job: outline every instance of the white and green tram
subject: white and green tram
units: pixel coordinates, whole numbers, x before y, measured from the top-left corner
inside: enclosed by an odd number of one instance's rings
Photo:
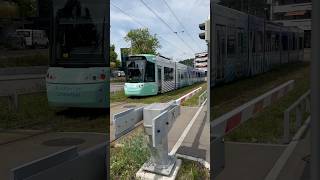
[[[50,65],[46,77],[47,95],[49,106],[68,107],[101,108],[109,108],[109,72],[108,47],[109,43],[108,6],[107,1],[95,0],[53,0],[51,30]]]
[[[161,56],[154,55],[148,54],[140,54],[138,55],[133,55],[129,57],[126,63],[126,82],[124,87],[125,95],[128,96],[147,96],[156,95],[159,93],[163,93],[171,91],[200,82],[205,81],[205,76],[206,76],[204,71],[198,70],[180,63],[172,61],[171,59]]]

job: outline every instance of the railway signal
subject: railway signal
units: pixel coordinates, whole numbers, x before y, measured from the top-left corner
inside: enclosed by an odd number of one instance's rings
[[[201,39],[203,39],[207,41],[210,41],[210,20],[207,20],[203,23],[199,24],[200,31],[201,30],[205,31],[201,33],[199,35],[200,40]]]

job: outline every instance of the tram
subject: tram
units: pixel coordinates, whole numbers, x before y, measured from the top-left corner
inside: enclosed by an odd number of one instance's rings
[[[172,61],[172,60],[163,56],[159,56],[150,54],[141,54],[137,55],[133,55],[129,57],[126,63],[126,82],[124,86],[124,91],[126,96],[149,96],[167,92],[171,91],[200,82],[205,81],[206,74],[205,71],[198,70],[180,63]]]
[[[57,107],[72,107],[95,108],[109,108],[109,75],[110,73],[108,55],[108,44],[109,38],[107,9],[108,5],[106,0],[104,5],[101,4],[102,0],[54,0],[53,3],[51,29],[50,63],[46,78],[47,96],[49,105]]]

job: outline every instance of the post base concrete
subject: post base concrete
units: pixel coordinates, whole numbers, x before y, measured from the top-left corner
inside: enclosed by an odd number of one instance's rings
[[[175,164],[176,164],[173,169],[170,175],[169,176],[165,176],[157,174],[143,170],[143,168],[140,168],[138,172],[137,171],[136,176],[138,179],[145,180],[155,180],[153,179],[162,180],[174,180],[176,177],[181,166],[182,162],[182,160],[178,159],[177,160]]]

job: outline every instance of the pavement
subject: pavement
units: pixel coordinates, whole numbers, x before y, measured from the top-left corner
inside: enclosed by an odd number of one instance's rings
[[[247,180],[263,180],[267,175],[273,167],[284,151],[287,147],[287,145],[265,144],[246,143],[230,142],[225,142],[225,167],[223,171],[216,177],[216,180],[231,180],[240,178]],[[310,180],[310,174],[309,176],[310,166],[309,162],[310,160],[310,132],[308,132],[300,139],[298,144],[281,170],[276,180]]]
[[[210,123],[208,118],[207,117],[207,106],[205,106],[203,110],[202,110],[192,126],[190,130],[177,152],[177,154],[180,154],[197,158],[204,160],[208,163],[210,163]]]
[[[260,144],[248,143],[225,142],[225,167],[223,171],[216,177],[216,180],[232,180],[240,178],[246,180],[263,180],[280,156],[286,147],[285,145]]]
[[[1,132],[0,135],[1,142],[0,147],[0,158],[2,163],[0,163],[0,175],[1,179],[9,179],[10,175],[10,170],[14,168],[22,165],[26,163],[30,162],[57,152],[70,147],[74,146],[78,147],[79,151],[89,148],[101,143],[106,142],[106,134],[79,132],[81,133],[57,132],[53,132],[37,135],[35,134],[40,132],[24,131],[12,131],[8,132]],[[30,136],[33,132],[35,136]]]

